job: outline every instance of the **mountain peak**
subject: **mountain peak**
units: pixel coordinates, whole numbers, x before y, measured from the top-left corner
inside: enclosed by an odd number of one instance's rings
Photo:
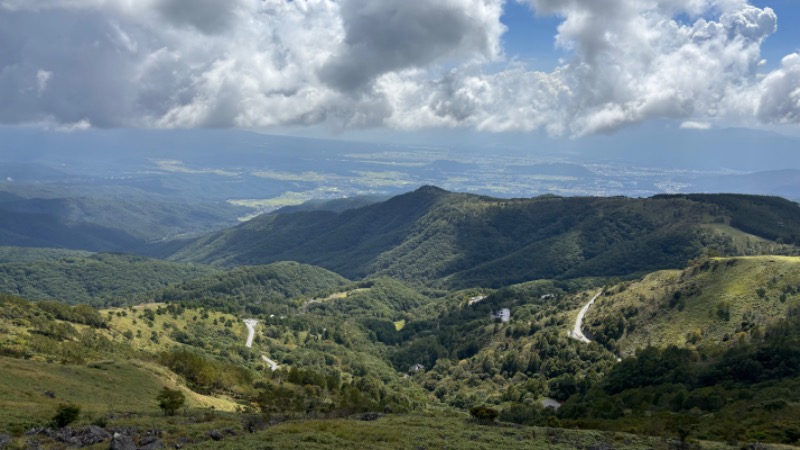
[[[430,185],[423,185],[413,192],[415,193],[430,194],[434,194],[438,195],[445,194],[449,193],[449,192],[436,186]]]

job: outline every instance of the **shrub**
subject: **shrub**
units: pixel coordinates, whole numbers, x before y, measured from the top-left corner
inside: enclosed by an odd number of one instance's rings
[[[64,403],[58,405],[56,412],[52,419],[52,425],[58,428],[62,428],[74,422],[79,418],[80,412],[80,407],[73,404],[62,404]]]
[[[497,410],[484,406],[477,406],[470,409],[470,414],[472,418],[481,423],[486,423],[486,424],[494,422],[497,417],[498,417],[499,413]]]
[[[179,408],[185,403],[185,395],[179,390],[174,390],[164,387],[156,398],[158,401],[159,406],[163,411],[165,415],[170,416],[174,415]]]

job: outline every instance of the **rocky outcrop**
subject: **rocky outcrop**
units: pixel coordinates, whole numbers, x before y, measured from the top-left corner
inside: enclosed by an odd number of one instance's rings
[[[110,445],[110,450],[138,450],[136,445],[131,437],[125,434],[118,433],[114,433],[113,438]]]

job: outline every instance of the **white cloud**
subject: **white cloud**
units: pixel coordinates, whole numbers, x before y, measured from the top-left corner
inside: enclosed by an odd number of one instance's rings
[[[684,121],[680,126],[681,129],[704,130],[708,130],[712,128],[712,124],[708,122],[690,121]]]
[[[763,122],[784,124],[791,123],[800,124],[800,53],[794,53],[783,58],[781,67],[770,74],[761,81],[759,88],[760,97],[757,104],[756,114]]]
[[[88,120],[84,119],[74,123],[64,124],[59,125],[55,130],[62,132],[66,132],[83,131],[91,129],[92,127],[91,123]]]
[[[51,72],[41,69],[36,72],[37,93],[40,97],[47,87],[47,85],[53,74]]]
[[[470,127],[484,131],[544,130],[550,134],[575,136],[611,132],[620,127],[656,118],[677,119],[687,128],[703,128],[715,122],[800,124],[800,54],[787,56],[779,69],[759,77],[761,43],[776,30],[777,17],[771,9],[751,7],[746,0],[525,0],[537,14],[561,17],[556,43],[572,55],[551,72],[531,71],[513,61],[502,62],[502,0],[228,0],[0,0],[0,123],[90,124],[99,127],[266,127],[274,125],[326,124],[335,128],[385,126],[404,129],[432,127]]]

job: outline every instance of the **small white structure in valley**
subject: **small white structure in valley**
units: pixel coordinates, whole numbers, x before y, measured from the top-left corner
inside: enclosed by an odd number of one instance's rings
[[[511,312],[509,308],[502,308],[499,312],[490,314],[491,319],[499,319],[504,323],[510,322]]]
[[[474,296],[469,299],[468,304],[470,306],[479,302],[487,298],[487,296]]]

